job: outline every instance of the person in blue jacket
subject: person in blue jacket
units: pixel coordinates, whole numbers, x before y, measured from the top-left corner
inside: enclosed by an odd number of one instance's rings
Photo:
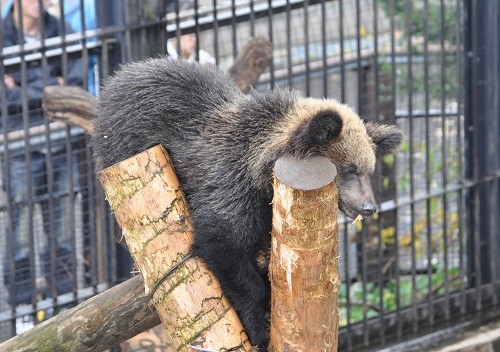
[[[21,211],[29,199],[37,199],[41,207],[47,243],[56,243],[56,259],[55,278],[48,278],[56,281],[58,293],[70,292],[74,275],[67,269],[72,267],[67,262],[72,256],[72,238],[68,224],[68,211],[71,206],[68,202],[70,192],[74,192],[78,186],[78,159],[75,154],[76,142],[67,147],[65,138],[51,139],[47,143],[37,144],[28,136],[23,150],[4,140],[4,153],[8,152],[8,160],[2,159],[3,188],[9,191],[11,231],[7,236],[12,238],[13,247],[14,271],[9,267],[9,255],[4,256],[4,284],[15,284],[15,296],[9,298],[10,304],[34,303],[34,295],[41,294],[31,284],[35,269],[28,266],[32,245],[29,235],[24,231],[20,231],[21,219]],[[13,131],[26,131],[26,127],[45,124],[42,106],[43,91],[46,86],[55,85],[82,86],[82,64],[80,59],[66,61],[67,66],[65,71],[60,63],[54,63],[27,65],[26,71],[5,72],[0,97],[6,97],[7,115],[0,118],[0,129],[4,136]],[[65,27],[65,34],[73,32],[69,25],[63,27],[59,19],[49,14],[44,8],[40,8],[40,0],[22,0],[13,2],[2,22],[2,48],[38,41],[43,38],[59,37]],[[54,271],[50,259],[50,245],[41,252],[42,272],[46,278]],[[71,183],[74,189],[68,189]]]
[[[82,32],[86,30],[97,29],[96,5],[94,0],[83,0],[83,8],[81,5],[80,0],[64,0],[64,18],[70,25],[75,32]],[[97,95],[99,86],[98,81],[99,77],[97,72],[98,60],[97,55],[91,55],[88,57],[87,76],[87,90],[93,95]],[[87,43],[95,38],[87,38]],[[82,25],[82,14],[84,14],[84,22]]]

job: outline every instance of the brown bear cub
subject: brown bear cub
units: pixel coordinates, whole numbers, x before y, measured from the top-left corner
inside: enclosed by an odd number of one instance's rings
[[[268,338],[266,319],[270,303],[270,289],[266,269],[257,263],[258,253],[269,251],[271,226],[272,172],[275,161],[286,154],[302,158],[313,155],[323,155],[329,157],[338,169],[339,207],[347,216],[354,218],[359,214],[367,217],[377,211],[369,177],[374,171],[376,157],[395,151],[402,142],[402,134],[397,127],[363,123],[357,114],[348,107],[335,101],[299,98],[293,92],[279,89],[243,94],[229,77],[214,67],[161,58],[125,65],[107,81],[100,97],[92,143],[97,171],[105,168],[158,144],[164,145],[174,161],[175,168],[192,213],[195,232],[192,253],[203,260],[220,281],[223,290],[238,313],[252,344],[259,346],[261,351],[267,350]]]

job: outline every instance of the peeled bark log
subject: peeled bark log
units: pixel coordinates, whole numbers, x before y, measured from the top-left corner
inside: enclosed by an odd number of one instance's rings
[[[272,299],[271,310],[270,351],[305,351],[337,351],[338,339],[338,297],[341,281],[338,269],[338,227],[337,223],[338,195],[335,181],[336,169],[328,159],[323,157],[313,157],[303,160],[287,157],[278,160],[275,167],[273,210],[273,224],[270,263],[271,295]]]
[[[273,58],[272,53],[272,44],[267,39],[259,37],[250,38],[236,58],[232,66],[229,68],[228,73],[235,79],[236,83],[241,90],[246,93],[257,83],[260,76],[269,66],[271,63]]]
[[[145,330],[160,324],[160,318],[149,305],[149,298],[143,295],[144,287],[140,275],[134,277],[95,296],[85,301],[73,308],[62,312],[48,320],[37,325],[27,331],[0,344],[0,351],[8,352],[29,351],[87,351],[97,352],[107,350],[119,342],[130,338]]]
[[[53,120],[61,121],[84,128],[88,134],[92,133],[95,124],[90,120],[94,117],[94,113],[97,103],[97,98],[83,89],[78,87],[62,86],[49,86],[44,89],[44,97],[43,106],[45,115],[48,119]]]
[[[122,228],[125,241],[137,267],[143,276],[147,295],[152,295],[152,301],[176,350],[186,351],[188,346],[218,351],[223,350],[249,351],[251,346],[236,313],[221,290],[217,280],[200,259],[194,258],[183,261],[184,256],[189,253],[193,230],[187,204],[173,168],[172,162],[163,146],[157,146],[99,172],[99,177],[117,221]],[[176,266],[179,266],[164,280],[162,276]]]

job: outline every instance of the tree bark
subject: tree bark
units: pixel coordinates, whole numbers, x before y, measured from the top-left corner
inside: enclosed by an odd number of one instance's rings
[[[94,116],[95,109],[97,104],[97,98],[83,89],[78,87],[62,86],[49,86],[44,89],[44,97],[43,106],[45,115],[48,119],[61,121],[84,128],[87,133],[91,134],[95,125],[91,120]]]
[[[336,169],[327,158],[315,156],[301,161],[289,156],[278,160],[275,166],[273,209],[273,224],[270,263],[271,295],[272,299],[271,310],[270,351],[337,351],[339,318],[338,309],[338,297],[341,281],[338,269],[338,228],[337,221],[338,195],[335,181]]]
[[[149,297],[144,296],[144,286],[141,276],[134,277],[99,294],[85,301],[73,308],[62,312],[48,320],[37,325],[31,329],[0,344],[0,351],[8,352],[29,351],[103,351],[113,346],[118,342],[128,339],[143,331],[151,328],[159,324],[160,320],[158,316],[149,305]]]
[[[237,85],[244,93],[248,93],[251,88],[257,83],[260,76],[267,68],[271,63],[273,58],[272,53],[272,44],[267,39],[259,37],[250,38],[236,58],[233,64],[229,69],[228,72],[235,80]]]
[[[190,249],[193,230],[187,204],[169,157],[163,146],[157,146],[99,172],[98,174],[117,221],[122,228],[125,241],[138,269],[142,273],[147,295],[152,295],[152,300],[175,349],[185,351],[189,346],[217,351],[224,350],[249,351],[251,346],[236,313],[221,289],[216,278],[199,259],[193,258],[183,261]],[[163,275],[175,267],[171,275],[164,279]]]

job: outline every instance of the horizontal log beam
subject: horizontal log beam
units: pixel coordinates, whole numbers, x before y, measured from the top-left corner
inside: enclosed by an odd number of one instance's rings
[[[159,316],[149,304],[150,298],[144,295],[144,284],[141,276],[137,275],[128,280],[105,291],[81,303],[77,306],[61,313],[35,326],[29,330],[0,344],[0,351],[8,352],[27,351],[92,351],[96,352],[103,351],[148,329],[160,324]]]

